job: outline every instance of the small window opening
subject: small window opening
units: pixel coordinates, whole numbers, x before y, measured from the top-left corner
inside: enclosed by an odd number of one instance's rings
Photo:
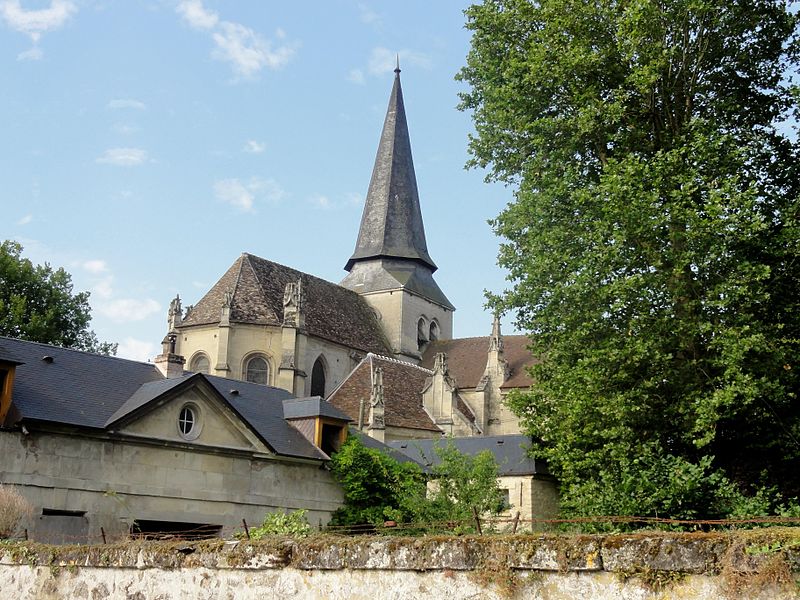
[[[136,519],[130,529],[130,535],[143,539],[161,540],[166,539],[194,540],[221,537],[222,525],[182,522],[147,520],[140,520]]]
[[[69,510],[46,508],[42,508],[42,516],[53,516],[76,517],[83,517],[86,515],[86,511],[76,510]]]
[[[323,424],[321,435],[321,449],[329,456],[339,450],[341,445],[341,439],[342,427],[337,425],[327,424]]]
[[[194,410],[189,406],[185,406],[181,409],[178,421],[179,430],[182,436],[186,438],[191,436],[195,428],[197,419]]]

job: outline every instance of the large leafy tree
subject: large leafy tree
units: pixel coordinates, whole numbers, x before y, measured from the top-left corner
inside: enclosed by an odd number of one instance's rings
[[[498,262],[508,270],[512,287],[494,301],[498,309],[516,311],[518,325],[531,333],[531,350],[543,360],[534,369],[535,389],[510,401],[561,482],[566,513],[710,517],[745,511],[774,511],[779,498],[800,493],[800,409],[797,362],[800,334],[800,231],[798,227],[798,148],[794,137],[785,134],[787,118],[796,117],[790,77],[797,62],[796,15],[778,0],[489,0],[466,11],[473,44],[460,78],[470,85],[461,107],[472,111],[477,134],[470,141],[472,164],[488,168],[489,177],[512,187],[515,198],[492,224],[503,239]]]
[[[22,245],[13,241],[4,241],[0,246],[0,335],[106,354],[115,354],[117,345],[99,341],[89,325],[91,319],[88,292],[73,293],[72,277],[62,268],[54,269],[47,264],[37,266],[22,256]]]

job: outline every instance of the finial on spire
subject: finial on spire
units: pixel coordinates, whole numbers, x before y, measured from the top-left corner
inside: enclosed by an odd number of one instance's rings
[[[396,54],[396,67],[394,71],[398,76],[401,71],[399,64],[399,54],[400,53]]]

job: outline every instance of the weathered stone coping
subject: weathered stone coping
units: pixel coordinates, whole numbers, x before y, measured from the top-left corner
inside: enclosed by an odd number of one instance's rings
[[[660,572],[715,575],[723,572],[756,573],[779,557],[788,570],[795,573],[800,572],[800,528],[772,528],[728,533],[642,533],[626,535],[543,535],[435,537],[368,537],[318,536],[296,540],[278,537],[256,542],[230,542],[219,540],[196,542],[139,542],[86,546],[55,546],[24,542],[0,542],[0,565],[48,566],[52,569],[78,569],[82,567],[149,569],[171,569],[194,568],[252,570],[291,568],[309,570],[473,571],[488,567],[525,571],[560,572],[589,572],[604,571],[626,575]]]

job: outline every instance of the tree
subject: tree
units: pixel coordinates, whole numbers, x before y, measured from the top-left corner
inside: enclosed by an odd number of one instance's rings
[[[22,257],[22,247],[19,243],[7,240],[0,244],[0,335],[106,354],[115,354],[118,345],[106,342],[99,342],[94,332],[89,329],[90,319],[89,292],[81,292],[73,295],[71,276],[62,268],[54,270],[47,264],[34,266],[30,260]]]
[[[450,442],[434,445],[434,451],[438,460],[434,462],[429,477],[432,484],[427,495],[426,502],[419,505],[417,518],[419,522],[442,525],[457,523],[456,532],[471,531],[474,527],[474,513],[484,516],[496,516],[506,508],[504,495],[498,484],[498,466],[493,454],[487,450],[482,451],[473,456],[462,453]]]
[[[462,95],[462,108],[473,111],[476,135],[470,139],[471,165],[489,168],[488,179],[510,184],[516,197],[492,224],[503,239],[498,262],[509,271],[510,289],[491,300],[497,310],[515,310],[518,326],[531,333],[531,350],[543,360],[532,371],[536,383],[532,393],[516,395],[510,402],[535,440],[534,448],[560,480],[565,513],[715,517],[742,510],[776,511],[781,498],[800,494],[800,411],[797,362],[800,336],[800,238],[798,226],[798,144],[782,132],[787,117],[798,117],[788,73],[798,64],[797,16],[778,0],[540,0],[489,0],[466,10],[473,43],[460,78],[472,87]]]
[[[474,527],[473,509],[482,515],[495,515],[505,508],[503,495],[498,485],[498,467],[493,455],[488,450],[471,457],[462,453],[450,443],[434,446],[435,459],[431,461],[434,465],[426,476],[415,462],[402,462],[374,448],[368,448],[354,435],[350,435],[339,451],[332,456],[332,473],[344,490],[344,506],[334,512],[331,523],[338,526],[371,524],[380,526],[387,520],[414,524],[423,530],[456,528],[458,532],[471,531]],[[426,480],[431,480],[432,486],[426,486]]]
[[[402,522],[414,521],[418,507],[425,497],[425,480],[421,469],[413,462],[401,463],[395,459],[373,448],[368,448],[354,435],[350,435],[339,451],[332,456],[332,473],[344,490],[344,506],[336,510],[330,523],[337,526],[370,524],[381,525],[387,520]]]

